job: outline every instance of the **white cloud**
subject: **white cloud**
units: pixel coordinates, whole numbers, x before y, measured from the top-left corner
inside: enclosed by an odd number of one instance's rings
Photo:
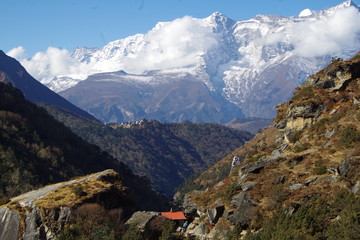
[[[117,59],[101,58],[101,52],[89,62],[82,62],[71,57],[68,50],[50,47],[44,52],[39,52],[29,59],[25,59],[26,53],[24,47],[18,47],[10,50],[7,54],[19,60],[29,73],[44,84],[50,83],[54,77],[66,76],[82,80],[91,74],[108,71],[124,70],[130,73],[140,73],[146,70],[157,70],[188,66],[199,63],[199,56],[208,50],[218,45],[218,37],[209,26],[203,25],[204,21],[186,16],[167,23],[162,23],[147,33],[144,38],[146,43],[127,56],[120,54]],[[354,8],[338,9],[331,17],[322,17],[316,20],[311,16],[303,21],[290,24],[278,32],[269,34],[264,38],[255,41],[256,44],[269,45],[285,42],[291,46],[294,54],[305,57],[314,57],[326,55],[340,56],[343,49],[359,48],[360,20],[360,13]]]
[[[31,75],[43,83],[49,83],[55,76],[59,77],[64,76],[69,76],[74,78],[83,79],[87,77],[90,72],[90,66],[86,64],[80,62],[71,58],[68,50],[64,49],[59,49],[54,47],[50,47],[44,52],[39,52],[37,53],[29,59],[25,58],[26,54],[25,50],[22,45],[7,52],[7,55],[11,56],[17,59],[25,68]]]
[[[7,55],[16,59],[23,59],[25,56],[25,49],[21,46],[14,48],[8,52],[7,51]]]
[[[354,8],[345,8],[337,10],[333,16],[322,18],[317,21],[307,21],[297,24],[292,27],[290,41],[295,46],[294,53],[300,56],[307,57],[316,57],[330,54],[331,55],[341,54],[343,49],[359,48],[360,18],[360,13]]]
[[[342,56],[342,51],[352,49],[358,49],[360,45],[359,37],[360,33],[360,15],[359,11],[352,7],[349,8],[337,9],[333,15],[329,16],[322,16],[315,19],[314,17],[310,17],[301,22],[297,22],[286,25],[280,32],[270,33],[263,39],[259,39],[259,44],[268,45],[284,42],[292,46],[294,54],[303,57],[316,57],[328,55],[337,56]]]
[[[145,70],[161,69],[165,69],[177,67],[181,67],[198,63],[198,55],[204,52],[217,44],[216,36],[211,29],[203,26],[199,20],[187,16],[167,23],[162,23],[160,27],[155,27],[153,30],[149,31],[145,37],[147,44],[135,57],[126,57],[124,60],[124,67],[125,71],[139,73]]]
[[[39,52],[29,59],[24,59],[25,51],[23,47],[17,47],[7,53],[19,60],[29,73],[41,82],[45,84],[51,82],[54,77],[68,76],[77,79],[83,80],[89,75],[96,73],[110,71],[124,70],[130,73],[140,73],[146,70],[156,70],[187,66],[198,62],[198,55],[204,52],[217,44],[216,35],[212,33],[212,30],[201,25],[201,21],[187,16],[167,23],[162,23],[147,33],[145,36],[146,45],[136,53],[130,56],[123,56],[115,62],[109,58],[102,61],[91,61],[86,63],[70,57],[69,50],[50,47],[44,52]]]

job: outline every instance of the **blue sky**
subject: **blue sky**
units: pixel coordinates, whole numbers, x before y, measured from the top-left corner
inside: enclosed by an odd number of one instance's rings
[[[318,10],[337,5],[345,0],[259,0],[253,1],[233,0],[105,0],[0,0],[0,7],[1,11],[0,18],[0,27],[1,31],[0,48],[6,52],[18,46],[24,46],[29,57],[40,51],[44,51],[50,46],[67,49],[71,52],[76,46],[101,47],[111,41],[139,33],[147,33],[158,21],[170,21],[187,15],[198,18],[204,18],[216,11],[220,12],[235,20],[245,20],[253,17],[257,14],[267,14],[291,16],[297,15],[301,11],[306,8],[313,10]],[[355,0],[355,4],[360,4]]]

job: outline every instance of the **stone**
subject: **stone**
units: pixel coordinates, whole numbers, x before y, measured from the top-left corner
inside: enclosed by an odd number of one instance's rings
[[[211,208],[207,210],[208,218],[211,225],[215,225],[219,219],[223,214],[225,209],[224,205],[221,205],[214,208]]]
[[[243,158],[238,157],[240,156],[235,156],[232,161],[231,168],[231,169],[236,166],[240,164],[243,160]]]
[[[242,176],[251,173],[259,173],[264,167],[270,163],[270,161],[267,161],[263,159],[261,159],[257,161],[256,162],[247,164],[240,168],[238,175],[241,177]]]
[[[155,217],[160,215],[159,212],[147,211],[136,211],[131,217],[125,224],[128,225],[136,225],[140,230],[144,230],[150,221]]]
[[[200,210],[200,211],[202,210],[197,204],[192,201],[190,195],[186,194],[184,198],[183,204],[184,212],[185,216],[193,216],[197,215],[197,211]]]
[[[18,238],[20,222],[20,218],[19,214],[16,210],[12,210],[7,207],[2,207],[4,208],[0,208],[0,217],[1,215],[0,222],[0,239],[13,240],[17,240]]]
[[[353,99],[353,103],[356,104],[360,104],[360,99],[358,100],[355,96]]]
[[[329,129],[325,134],[325,137],[329,139],[336,133],[336,129],[334,129],[330,131]]]
[[[202,236],[203,236],[209,233],[210,232],[208,228],[205,224],[204,222],[200,222],[199,225],[196,226],[193,230],[189,231],[190,234],[201,237]]]
[[[337,109],[333,109],[329,114],[330,115],[332,115],[337,112]]]
[[[308,118],[313,118],[319,116],[321,112],[322,108],[322,106],[317,104],[318,105],[312,104],[308,104],[310,105],[299,105],[301,106],[294,105],[290,106],[287,115],[288,118],[292,118],[294,120],[297,118],[303,118],[301,119]],[[286,125],[289,126],[289,124]]]
[[[245,183],[241,185],[241,190],[245,192],[246,191],[250,190],[258,184],[255,182],[245,182]]]
[[[291,159],[287,162],[288,166],[295,166],[299,164],[299,163],[303,161],[304,157],[302,154],[301,156],[297,156]]]
[[[318,179],[313,183],[315,184],[320,184],[324,182],[335,183],[339,181],[339,180],[338,176],[332,175],[333,176],[328,176],[322,177]]]
[[[252,199],[248,193],[241,192],[233,197],[230,203],[231,206],[237,208],[232,212],[226,212],[226,219],[230,221],[231,223],[235,225],[239,225],[243,228],[246,229],[248,226],[254,213],[254,207],[257,203]]]
[[[310,75],[306,80],[303,85],[304,87],[308,87],[316,85],[319,81],[319,77],[315,75]]]
[[[280,120],[278,123],[275,124],[275,128],[280,129],[284,129],[287,125],[287,120],[285,119]]]
[[[355,185],[352,187],[351,192],[354,194],[358,193],[358,192],[360,188],[360,181],[357,181]]]
[[[350,165],[352,164],[350,164],[348,159],[347,159],[343,161],[341,165],[340,165],[338,169],[340,174],[340,175],[345,176],[347,175],[352,166]]]
[[[277,181],[278,183],[283,184],[285,181],[285,176],[283,176],[279,177],[279,179]]]
[[[303,184],[297,183],[291,183],[289,187],[289,190],[294,191],[301,189],[302,185]]]
[[[306,186],[308,186],[314,182],[319,178],[317,177],[312,177],[308,179],[304,182],[305,187]]]
[[[112,170],[106,170],[101,172],[92,174],[65,182],[45,186],[40,189],[25,193],[19,196],[12,198],[9,204],[0,208],[0,239],[7,239],[11,240],[19,236],[23,239],[56,239],[58,233],[61,232],[65,224],[69,222],[71,212],[83,204],[92,203],[96,203],[105,208],[107,206],[113,206],[113,208],[123,207],[129,214],[135,209],[135,205],[127,188],[122,185],[122,179],[119,174]],[[81,184],[93,184],[96,183],[103,187],[93,191],[88,190],[87,195],[82,198],[65,202],[60,198],[49,198],[52,200],[47,200],[46,197],[52,194],[67,194],[66,189]]]

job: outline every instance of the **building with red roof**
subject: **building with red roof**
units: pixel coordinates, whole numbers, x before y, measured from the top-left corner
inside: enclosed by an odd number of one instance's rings
[[[185,220],[187,219],[184,214],[183,212],[179,211],[177,212],[161,212],[161,216],[162,216],[169,219],[174,220]]]

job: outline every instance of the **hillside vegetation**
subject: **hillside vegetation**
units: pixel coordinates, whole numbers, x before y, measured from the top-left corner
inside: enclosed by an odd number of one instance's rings
[[[74,132],[89,142],[98,146],[103,150],[109,153],[114,157],[125,163],[137,174],[149,178],[155,187],[170,196],[174,193],[175,188],[181,184],[190,176],[206,169],[214,164],[226,155],[242,145],[253,136],[250,133],[233,129],[217,124],[184,122],[182,123],[163,123],[153,120],[142,120],[134,123],[116,124],[103,124],[98,122],[85,119],[51,106],[43,105],[53,116],[66,125]]]
[[[129,187],[133,192],[139,208],[144,209],[148,209],[153,207],[157,209],[163,207],[165,202],[162,198],[156,195],[151,189],[148,181],[133,174],[131,170],[124,164],[116,160],[105,152],[101,151],[99,147],[86,142],[69,130],[69,129],[49,115],[46,110],[25,100],[21,92],[8,84],[0,83],[0,193],[0,198],[4,198],[14,196],[22,193],[48,184],[67,180],[73,177],[87,174],[107,169],[115,169],[124,177],[125,185]]]
[[[198,212],[200,219],[195,221],[189,227],[186,233],[199,237],[204,236],[221,239],[310,239],[359,239],[360,215],[360,201],[359,197],[360,179],[360,53],[348,60],[335,59],[327,68],[314,75],[310,76],[302,86],[297,88],[291,100],[277,107],[278,114],[272,126],[264,130],[243,146],[187,184],[198,190],[186,195],[184,203],[185,209],[189,216],[196,217],[195,208]],[[230,167],[235,156],[237,160],[230,174],[221,181],[216,177],[222,170]]]

